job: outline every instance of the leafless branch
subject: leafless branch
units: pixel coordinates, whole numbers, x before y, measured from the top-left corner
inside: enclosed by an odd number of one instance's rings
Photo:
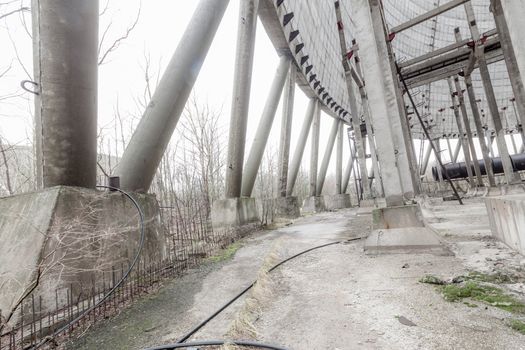
[[[105,61],[110,53],[111,53],[117,49],[123,41],[127,39],[138,23],[140,17],[141,11],[141,3],[138,9],[137,15],[133,23],[128,27],[123,35],[113,41],[113,42],[102,54],[102,47],[106,38],[107,33],[112,24],[112,22],[109,23],[104,32],[101,39],[99,46],[99,58],[98,65],[102,65]]]
[[[0,15],[0,20],[5,18],[11,15],[21,12],[26,11],[30,11],[30,8],[26,7],[22,7],[8,12],[4,14]]]

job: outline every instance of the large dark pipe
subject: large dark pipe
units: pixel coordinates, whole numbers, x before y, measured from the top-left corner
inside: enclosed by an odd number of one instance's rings
[[[459,163],[453,163],[444,165],[445,170],[451,179],[462,179],[468,177],[467,171],[467,167],[464,161]],[[516,154],[510,156],[514,171],[518,171],[525,170],[525,154]],[[494,174],[503,174],[504,172],[502,161],[500,157],[490,159]],[[432,174],[435,181],[438,181],[439,179],[437,166],[432,166]],[[485,165],[483,160],[478,160],[478,161],[482,175],[486,175],[486,170]]]

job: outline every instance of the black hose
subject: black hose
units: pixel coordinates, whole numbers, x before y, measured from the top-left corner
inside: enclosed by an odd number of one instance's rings
[[[144,221],[144,214],[140,205],[129,193],[115,187],[109,186],[104,186],[100,185],[95,187],[108,189],[119,192],[131,200],[131,201],[138,211],[140,219],[140,241],[138,250],[131,264],[126,272],[122,277],[105,296],[78,316],[57,330],[53,332],[53,334],[43,339],[30,350],[33,350],[39,348],[57,336],[73,324],[77,322],[87,315],[90,312],[99,306],[104,302],[119,288],[129,275],[139,259],[144,245],[145,236]]]
[[[182,348],[209,346],[217,346],[227,344],[246,347],[254,347],[263,349],[278,350],[286,350],[288,349],[279,346],[249,341],[233,341],[211,340],[206,341],[198,341],[181,344],[181,343],[170,344],[146,349],[147,350],[168,350]]]
[[[211,315],[192,329],[176,342],[177,345],[183,343],[203,327],[210,321],[223,311],[229,306],[243,295],[255,285],[257,281],[254,281],[248,286],[226,303],[217,310]],[[317,249],[320,249],[329,246],[339,244],[346,242],[350,242],[360,240],[364,237],[359,237],[341,241],[337,241],[310,248],[294,255],[280,262],[268,270],[269,273],[276,269],[280,266],[289,261],[302,255]]]

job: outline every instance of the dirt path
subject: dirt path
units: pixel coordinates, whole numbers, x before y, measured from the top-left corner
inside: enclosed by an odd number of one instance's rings
[[[296,349],[525,349],[525,337],[508,327],[509,312],[492,307],[470,307],[462,303],[446,302],[435,287],[417,282],[426,274],[453,276],[466,273],[469,260],[462,256],[436,256],[427,254],[366,256],[362,250],[362,242],[331,246],[302,256],[284,265],[272,275],[271,296],[261,307],[261,315],[254,323],[259,340]],[[359,236],[369,231],[370,216],[357,216],[355,209],[331,213],[325,213],[300,219],[290,226],[246,239],[232,260],[204,266],[168,283],[158,294],[143,300],[114,318],[99,324],[80,340],[70,346],[71,349],[142,349],[146,347],[174,341],[225,302],[253,280],[262,262],[269,252],[277,250],[282,258],[323,243]],[[197,334],[196,339],[223,338],[244,301],[239,300]],[[434,219],[441,224],[446,220],[446,213],[437,210],[443,217]],[[447,225],[447,237],[453,237],[452,225]],[[475,238],[463,235],[462,241]]]

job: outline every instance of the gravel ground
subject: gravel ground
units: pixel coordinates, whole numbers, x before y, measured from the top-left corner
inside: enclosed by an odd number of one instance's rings
[[[296,349],[525,349],[525,337],[507,327],[510,313],[491,307],[469,307],[461,303],[447,303],[433,286],[419,283],[419,279],[427,273],[447,277],[460,275],[475,267],[491,266],[492,261],[471,257],[481,251],[463,249],[466,243],[476,244],[483,248],[486,243],[495,244],[485,234],[464,234],[460,220],[454,217],[455,210],[447,210],[434,203],[426,205],[425,216],[432,222],[446,226],[436,228],[443,236],[457,256],[436,256],[428,254],[395,254],[372,256],[363,254],[362,242],[335,245],[313,251],[285,264],[271,275],[272,282],[267,291],[270,297],[260,307],[260,314],[254,324],[259,340]],[[246,239],[232,260],[202,266],[189,272],[184,276],[169,282],[156,294],[138,302],[112,319],[99,323],[78,340],[68,346],[72,349],[141,349],[150,346],[174,341],[250,283],[256,276],[265,257],[272,251],[284,258],[316,245],[364,235],[370,231],[370,215],[356,215],[356,210],[352,209],[301,218],[292,225],[280,229],[258,233]],[[223,338],[243,304],[242,298],[195,335],[195,339]],[[481,206],[472,202],[471,213],[478,212]],[[501,253],[512,255],[503,247],[497,247]]]

